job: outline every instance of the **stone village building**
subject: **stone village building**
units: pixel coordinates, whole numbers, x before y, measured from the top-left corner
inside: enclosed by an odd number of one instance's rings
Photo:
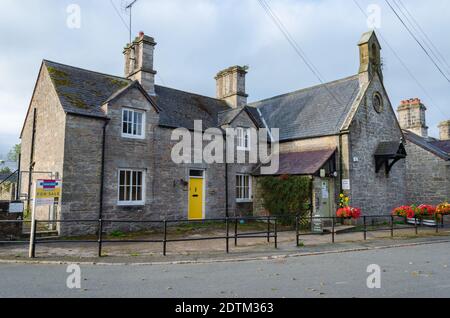
[[[245,87],[246,67],[232,67],[217,74],[217,96],[212,98],[156,85],[153,65],[155,41],[142,33],[125,48],[125,76],[121,77],[95,72],[44,60],[38,78],[22,131],[21,178],[21,193],[27,195],[38,175],[32,172],[48,172],[64,181],[62,195],[56,214],[59,219],[126,219],[130,220],[199,219],[249,214],[266,214],[258,188],[259,168],[254,164],[196,164],[174,163],[170,157],[175,142],[170,139],[175,128],[188,128],[193,135],[194,120],[203,120],[203,129],[232,127],[238,129],[236,140],[237,152],[249,153],[248,128],[280,128],[280,175],[310,175],[313,184],[312,199],[313,212],[326,216],[334,215],[338,195],[342,190],[352,197],[352,205],[361,207],[365,214],[388,214],[394,207],[405,203],[407,197],[404,137],[383,82],[380,45],[374,31],[363,34],[359,43],[360,67],[357,74],[332,82],[249,104]],[[97,224],[74,223],[59,225],[60,234],[64,235],[96,232]],[[129,224],[128,230],[140,229],[136,224]],[[36,214],[45,219],[46,211]]]
[[[408,154],[406,162],[406,172],[407,204],[421,204],[423,203],[436,205],[450,200],[450,121],[444,121],[439,125],[440,135],[439,139],[428,136],[428,128],[426,122],[426,106],[417,98],[402,101],[397,111],[401,126],[404,130],[404,134],[406,138],[406,150]]]

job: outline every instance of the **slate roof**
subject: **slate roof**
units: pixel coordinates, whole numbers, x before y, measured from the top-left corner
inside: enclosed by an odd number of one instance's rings
[[[280,128],[280,141],[286,141],[296,139],[308,138],[320,136],[333,135],[338,133],[350,111],[351,107],[359,92],[359,77],[356,75],[347,78],[301,90],[250,104],[250,106],[258,108],[260,111],[269,128]]]
[[[124,88],[132,82],[127,79],[82,69],[53,62],[49,61],[43,61],[46,67],[59,97],[63,108],[67,113],[71,113],[95,117],[106,117],[105,113],[100,108],[106,100],[116,92]]]
[[[204,129],[218,127],[222,124],[231,122],[242,110],[246,110],[259,127],[280,128],[280,141],[328,135],[332,135],[338,133],[346,118],[359,91],[359,79],[357,75],[336,81],[301,90],[254,103],[240,109],[231,109],[225,101],[161,86],[155,85],[156,96],[150,97],[155,103],[160,115],[160,125],[173,128],[183,127],[189,129],[194,129],[194,120],[202,120]],[[133,82],[125,78],[99,73],[45,60],[44,64],[47,69],[65,112],[105,119],[106,115],[100,107],[111,98],[127,88],[133,86]]]
[[[424,149],[430,152],[444,160],[450,160],[450,141],[443,141],[432,138],[425,138],[418,135],[408,130],[404,130],[404,134],[406,139],[411,142]]]
[[[102,111],[101,106],[106,102],[134,83],[125,78],[99,73],[53,62],[49,61],[44,61],[65,112],[95,117],[105,118],[106,114]],[[226,102],[216,99],[161,86],[155,85],[156,96],[152,98],[160,111],[160,125],[175,128],[183,127],[189,129],[194,129],[194,120],[202,120],[204,128],[218,127],[218,123],[219,113],[230,109]]]
[[[245,111],[254,122],[257,127],[261,128],[265,128],[265,127],[257,109],[253,107],[245,106],[246,107],[242,107],[234,109],[230,109],[226,111],[219,113],[218,121],[220,126],[229,124],[233,122],[235,118]]]
[[[155,86],[156,98],[156,103],[161,110],[160,117],[160,125],[175,128],[182,127],[193,130],[194,120],[203,120],[203,128],[219,127],[218,123],[219,113],[230,109],[226,102],[216,99],[199,95],[157,85]]]
[[[314,175],[324,166],[326,162],[332,158],[336,151],[336,148],[332,149],[325,149],[313,151],[298,152],[288,153],[283,153],[279,155],[279,167],[278,172],[273,175]],[[260,169],[258,168],[254,174],[256,175],[260,175]]]
[[[402,147],[400,142],[396,141],[390,141],[388,142],[380,142],[375,152],[375,156],[394,156],[398,155],[400,150],[402,150]]]

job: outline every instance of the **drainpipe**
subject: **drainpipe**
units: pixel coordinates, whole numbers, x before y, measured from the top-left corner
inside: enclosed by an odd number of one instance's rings
[[[229,181],[228,174],[228,168],[227,155],[225,150],[225,197],[226,205],[225,210],[227,219],[229,216],[229,194],[229,190],[228,179]],[[227,147],[227,134],[225,134],[225,149],[229,149]]]
[[[342,182],[344,178],[343,163],[343,158],[342,143],[342,139],[343,135],[348,135],[349,133],[348,129],[347,131],[341,131],[339,134],[339,166],[340,176],[339,185],[340,193],[344,193],[343,192]]]
[[[21,173],[21,153],[19,153],[18,160],[18,168],[16,188],[15,199],[16,201],[20,200],[20,195]]]
[[[102,145],[102,149],[101,170],[101,175],[100,192],[99,213],[99,220],[102,219],[103,215],[103,208],[104,188],[104,184],[105,164],[105,159],[106,139],[106,129],[108,125],[110,120],[106,119],[103,128]]]

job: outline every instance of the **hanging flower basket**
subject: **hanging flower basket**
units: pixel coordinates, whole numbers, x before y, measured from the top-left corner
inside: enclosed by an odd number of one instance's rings
[[[450,204],[446,202],[441,204],[436,207],[436,214],[440,215],[438,216],[450,215]]]
[[[429,220],[435,220],[436,208],[436,207],[429,205],[422,204],[415,209],[415,217],[424,220],[424,219]]]
[[[415,225],[436,226],[436,220],[440,218],[441,216],[438,211],[436,207],[431,205],[422,204],[418,206],[413,205],[411,206],[402,206],[394,209],[392,213],[395,216],[401,217],[405,218],[406,223]],[[446,206],[442,204],[441,210],[445,212],[446,210]]]
[[[415,217],[415,213],[414,209],[410,206],[400,206],[402,207],[395,208],[392,213],[395,216],[402,217],[410,219],[414,219]]]

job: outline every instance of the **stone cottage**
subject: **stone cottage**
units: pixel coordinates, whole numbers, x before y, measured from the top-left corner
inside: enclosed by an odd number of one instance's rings
[[[404,130],[404,134],[406,138],[406,148],[408,155],[406,162],[406,170],[407,204],[438,204],[450,200],[450,121],[444,121],[439,125],[440,135],[439,139],[428,136],[428,127],[426,121],[426,107],[419,98],[410,99],[402,101],[397,111],[401,126]]]
[[[246,67],[234,66],[218,73],[216,99],[157,85],[153,65],[155,41],[142,33],[124,49],[125,64],[123,77],[104,74],[44,60],[42,64],[21,134],[22,142],[21,168],[24,172],[20,181],[21,192],[29,201],[33,184],[42,171],[63,180],[62,197],[55,214],[60,220],[81,219],[131,219],[135,220],[184,219],[202,219],[264,212],[257,189],[258,163],[208,163],[204,160],[195,163],[173,162],[171,154],[177,142],[171,137],[175,129],[184,128],[195,140],[195,120],[202,120],[202,131],[216,127],[221,135],[226,128],[235,128],[235,155],[248,158],[254,147],[250,137],[251,130],[280,128],[280,174],[309,175],[314,185],[313,202],[314,211],[328,217],[334,214],[338,193],[345,192],[351,196],[353,205],[361,207],[366,214],[387,214],[394,207],[405,202],[405,153],[402,141],[404,137],[384,86],[381,61],[381,47],[374,32],[365,33],[359,43],[360,67],[358,74],[340,80],[250,104],[245,86]],[[61,223],[58,230],[64,235],[96,232],[97,223]],[[191,155],[203,147],[201,142],[193,147]],[[129,223],[127,230],[138,230],[138,225]],[[37,216],[45,218],[45,211]]]

